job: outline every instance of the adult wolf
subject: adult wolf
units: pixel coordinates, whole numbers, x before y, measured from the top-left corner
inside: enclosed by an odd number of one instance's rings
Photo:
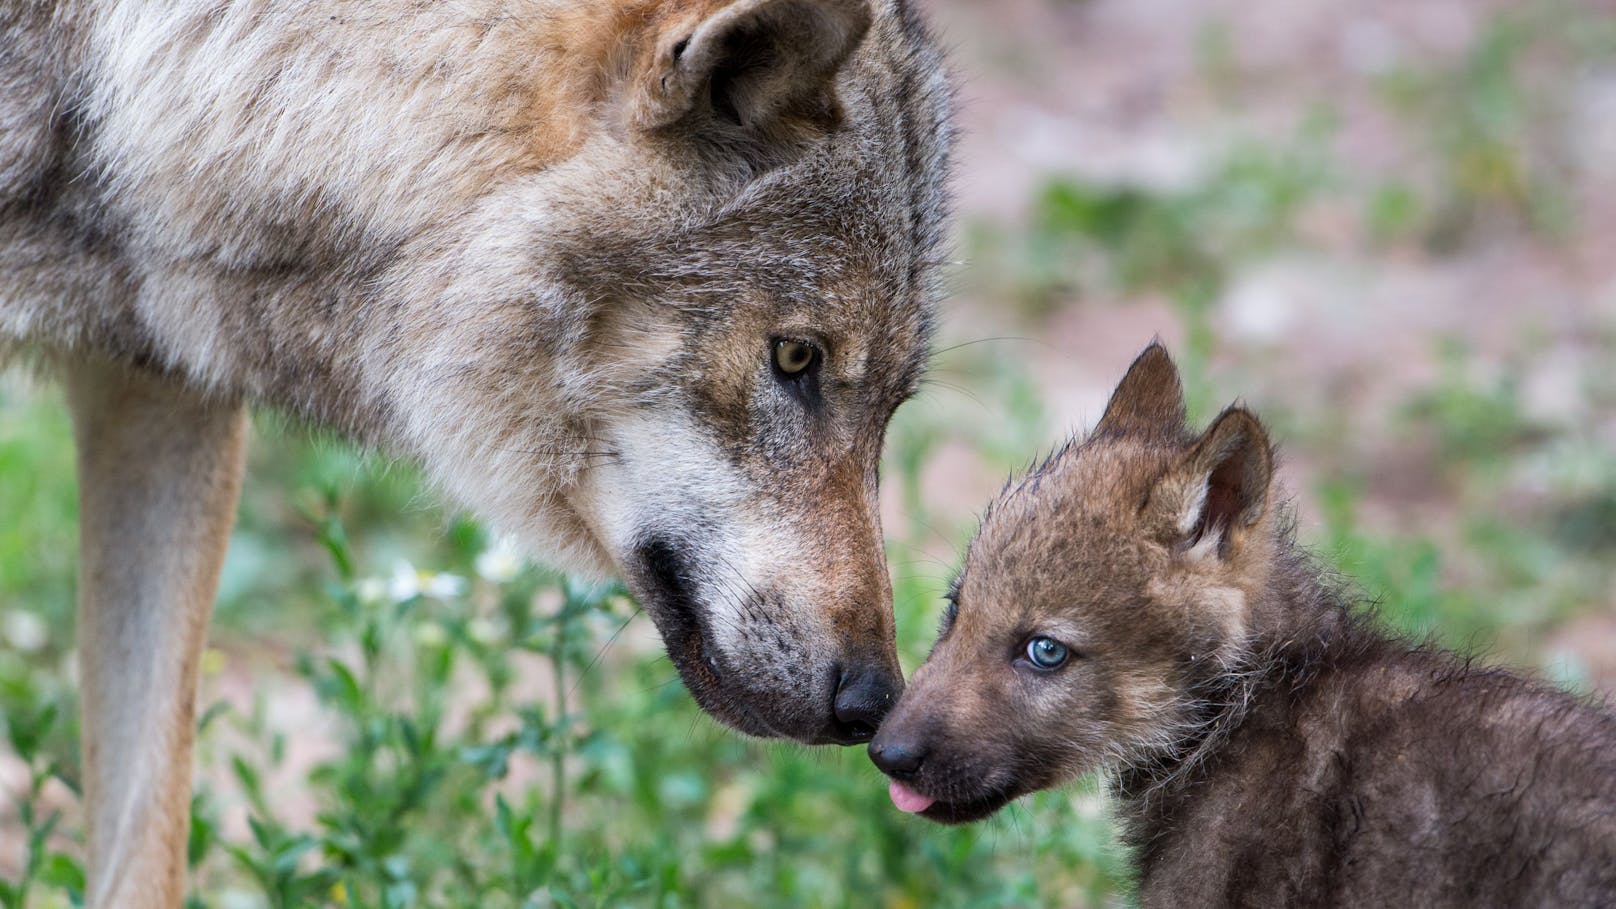
[[[944,220],[949,94],[925,31],[904,0],[463,0],[456,2],[10,0],[0,7],[0,342],[65,377],[75,418],[82,491],[80,632],[92,907],[172,906],[180,899],[195,667],[242,466],[244,401],[282,408],[419,462],[452,497],[552,559],[623,574],[652,616],[681,675],[705,710],[743,731],[819,743],[867,739],[900,686],[876,501],[876,466],[885,425],[924,367],[933,268]]]

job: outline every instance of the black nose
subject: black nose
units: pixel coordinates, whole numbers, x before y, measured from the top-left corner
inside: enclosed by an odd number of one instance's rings
[[[874,735],[880,723],[896,701],[902,689],[901,678],[881,668],[870,667],[842,674],[833,705],[833,735],[841,744],[853,744],[869,741]]]
[[[868,753],[871,760],[882,771],[892,777],[903,780],[911,779],[919,770],[927,753],[925,746],[914,742],[888,742],[874,741],[869,746]]]

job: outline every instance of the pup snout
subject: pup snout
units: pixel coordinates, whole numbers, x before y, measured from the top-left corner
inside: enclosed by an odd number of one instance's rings
[[[883,772],[896,779],[905,780],[911,779],[919,772],[927,753],[926,746],[922,742],[899,739],[895,741],[884,741],[878,739],[869,744],[868,753],[873,763]]]
[[[902,692],[903,684],[901,676],[883,666],[869,665],[842,673],[833,704],[832,738],[843,744],[853,744],[869,741]]]

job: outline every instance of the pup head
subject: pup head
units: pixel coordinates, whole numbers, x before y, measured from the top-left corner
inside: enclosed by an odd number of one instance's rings
[[[1230,407],[1198,439],[1188,432],[1179,377],[1164,348],[1154,344],[1135,361],[1088,440],[1067,446],[1003,492],[989,508],[955,585],[937,643],[869,748],[872,760],[892,778],[892,796],[898,807],[943,822],[965,822],[987,816],[1020,795],[1061,783],[1093,770],[1148,761],[1193,727],[1193,691],[1243,657],[1250,609],[1272,551],[1270,505],[1271,452],[1262,426],[1248,411]]]
[[[746,732],[813,742],[866,742],[902,688],[877,503],[877,469],[886,423],[919,381],[927,356],[937,250],[943,231],[949,94],[928,41],[902,2],[873,8],[863,0],[741,0],[647,4],[610,51],[611,65],[580,151],[489,203],[477,243],[487,248],[469,292],[508,299],[513,318],[475,322],[448,310],[452,387],[501,388],[503,412],[475,427],[451,427],[477,448],[446,471],[466,498],[549,553],[562,541],[571,564],[620,572],[655,622],[685,683],[708,713]],[[464,393],[433,390],[432,433]],[[510,496],[510,490],[544,490],[543,496]],[[559,428],[552,413],[575,415]]]

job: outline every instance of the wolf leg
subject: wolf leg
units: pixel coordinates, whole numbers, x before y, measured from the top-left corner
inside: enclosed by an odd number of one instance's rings
[[[245,414],[239,403],[214,401],[159,376],[103,363],[84,362],[70,367],[67,386],[74,419],[81,504],[78,641],[81,682],[84,791],[88,817],[89,869],[86,905],[92,909],[174,909],[183,899],[196,684],[199,660],[239,492],[245,443]]]

